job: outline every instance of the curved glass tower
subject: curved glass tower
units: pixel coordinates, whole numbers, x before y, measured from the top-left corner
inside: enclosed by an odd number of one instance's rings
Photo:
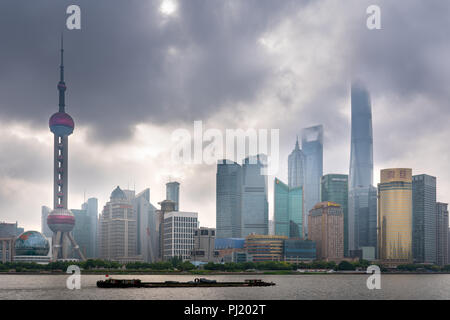
[[[353,83],[351,89],[351,152],[349,176],[349,199],[348,203],[349,207],[348,218],[348,246],[349,250],[357,250],[363,247],[376,247],[377,238],[376,235],[377,222],[376,214],[376,190],[373,186],[373,144],[372,121],[372,115],[370,95],[366,88],[360,83]]]

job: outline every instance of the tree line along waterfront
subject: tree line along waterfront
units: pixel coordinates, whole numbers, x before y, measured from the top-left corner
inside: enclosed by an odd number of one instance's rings
[[[151,263],[139,262],[133,262],[124,264],[112,261],[93,259],[89,259],[85,261],[58,261],[47,264],[43,264],[20,262],[12,262],[0,263],[0,272],[7,273],[11,272],[50,273],[65,272],[70,265],[74,265],[79,266],[82,271],[89,273],[102,273],[109,272],[126,274],[127,273],[190,273],[194,274],[199,273],[217,273],[262,272],[266,273],[275,272],[278,274],[290,274],[299,270],[304,272],[347,271],[365,271],[372,263],[366,260],[360,260],[355,262],[343,261],[338,264],[332,261],[316,261],[308,263],[294,263],[275,261],[260,262],[224,263],[214,263],[210,262],[200,266],[196,266],[190,262],[178,258],[174,258],[168,261]],[[378,263],[381,272],[421,272],[428,273],[433,272],[437,273],[441,272],[446,273],[450,273],[450,265],[443,266],[419,264],[406,264],[400,265],[395,269],[389,269]]]

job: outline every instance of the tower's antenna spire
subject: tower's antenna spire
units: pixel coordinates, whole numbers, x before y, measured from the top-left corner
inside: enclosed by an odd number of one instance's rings
[[[59,98],[59,112],[65,112],[65,94],[66,86],[64,80],[64,49],[63,44],[64,46],[63,39],[63,34],[61,33],[61,54],[60,75],[60,80],[58,84]]]

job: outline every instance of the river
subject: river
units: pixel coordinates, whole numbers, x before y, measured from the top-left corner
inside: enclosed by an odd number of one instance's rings
[[[254,278],[275,282],[276,286],[271,287],[203,288],[151,288],[101,289],[96,287],[96,280],[106,279],[104,275],[81,275],[81,290],[69,290],[66,286],[66,281],[69,275],[10,275],[0,275],[0,300],[17,299],[81,299],[93,300],[97,299],[106,300],[126,299],[141,300],[237,300],[261,300],[280,299],[284,300],[333,299],[353,300],[384,299],[394,300],[401,299],[450,299],[450,274],[396,275],[391,274],[381,275],[381,290],[369,290],[366,285],[368,275],[347,274],[313,275],[223,275],[207,276],[208,279],[215,279],[219,281],[241,281]],[[144,281],[188,281],[200,276],[178,275],[118,275],[114,278],[138,278]]]

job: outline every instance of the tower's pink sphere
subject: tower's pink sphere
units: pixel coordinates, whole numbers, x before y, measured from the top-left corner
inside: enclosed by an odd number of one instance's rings
[[[68,232],[72,231],[75,224],[75,218],[72,212],[66,209],[55,209],[48,215],[47,219],[47,223],[49,227],[53,232],[57,232],[59,231],[64,232]]]
[[[74,121],[70,115],[64,112],[58,112],[54,114],[50,118],[49,122],[49,126],[52,132],[57,135],[62,136],[66,136],[71,135],[74,129]]]

